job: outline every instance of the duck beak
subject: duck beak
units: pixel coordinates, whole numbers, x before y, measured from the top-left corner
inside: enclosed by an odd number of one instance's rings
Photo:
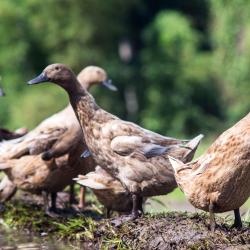
[[[0,88],[0,96],[5,96],[5,95],[4,91]]]
[[[35,78],[27,82],[29,83],[26,84],[30,85],[37,84],[44,82],[48,82],[50,79],[46,76],[44,72],[43,72]]]
[[[110,79],[108,79],[102,82],[103,87],[104,86],[112,91],[117,91],[118,90],[116,86],[112,84],[112,80]]]

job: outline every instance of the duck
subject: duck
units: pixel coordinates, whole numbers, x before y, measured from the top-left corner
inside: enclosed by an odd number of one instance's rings
[[[27,83],[31,85],[47,82],[53,83],[63,88],[68,94],[70,102],[81,126],[86,144],[90,153],[97,165],[104,169],[114,178],[120,181],[131,197],[132,201],[132,209],[129,215],[121,219],[121,223],[138,218],[142,212],[141,210],[143,197],[147,197],[166,194],[174,190],[177,186],[172,168],[167,155],[170,155],[185,162],[191,161],[202,137],[202,134],[191,140],[193,148],[187,145],[190,141],[177,139],[164,136],[143,128],[134,123],[122,120],[112,114],[107,112],[97,105],[94,98],[87,90],[83,88],[70,68],[63,64],[55,63],[46,67],[41,74]]]
[[[78,175],[78,177],[73,179],[80,185],[91,189],[97,198],[100,203],[106,208],[106,218],[110,217],[112,211],[116,211],[120,213],[129,213],[132,208],[132,201],[131,197],[127,191],[122,185],[119,181],[114,178],[105,170],[99,166],[96,166],[95,171],[90,172],[85,175]],[[201,139],[197,137],[194,141],[190,142],[188,146],[191,148],[197,146],[197,142]],[[139,209],[143,212],[142,208]],[[144,202],[147,200],[144,198]]]
[[[63,190],[67,185],[73,185],[73,178],[80,174],[85,174],[94,170],[95,164],[91,156],[85,159],[80,157],[83,149],[87,148],[84,142],[80,126],[70,105],[68,105],[65,109],[48,118],[41,123],[33,130],[26,135],[20,138],[2,143],[0,145],[0,170],[3,170],[10,180],[17,188],[31,193],[43,195],[45,203],[45,210],[46,214],[51,215],[57,211],[56,204],[56,192]],[[102,68],[95,66],[88,66],[81,71],[78,76],[78,80],[84,88],[88,89],[95,84],[101,84],[112,90],[116,90],[116,88],[108,78],[106,73]],[[48,194],[51,194],[51,206],[48,205]],[[9,197],[5,195],[6,200],[14,194],[10,192]],[[70,200],[72,201],[72,186]],[[82,203],[85,197],[81,197]],[[16,189],[12,189],[14,193]]]
[[[96,166],[95,171],[90,172],[85,175],[78,175],[78,177],[74,179],[79,185],[90,188],[101,204],[105,207],[106,211],[106,218],[110,218],[112,211],[116,211],[120,213],[129,213],[132,208],[132,200],[126,189],[122,186],[121,182],[113,178],[109,173],[99,166]]]
[[[199,157],[196,161],[185,164],[179,159],[169,156],[171,164],[173,168],[177,183],[191,204],[197,208],[210,213],[210,227],[211,231],[214,231],[216,226],[214,213],[221,213],[233,210],[235,219],[233,226],[237,228],[242,228],[242,223],[239,209],[248,198],[250,194],[250,113],[219,136],[202,156]]]

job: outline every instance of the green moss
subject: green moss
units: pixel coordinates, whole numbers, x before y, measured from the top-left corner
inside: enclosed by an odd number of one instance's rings
[[[36,232],[39,232],[45,228],[47,228],[51,230],[54,230],[53,223],[52,219],[47,217],[44,213],[44,212],[41,208],[41,207],[34,205],[29,205],[17,202],[11,203],[9,202],[5,204],[5,210],[2,214],[2,217],[6,225],[7,225],[12,228],[21,229],[23,228],[30,229]]]

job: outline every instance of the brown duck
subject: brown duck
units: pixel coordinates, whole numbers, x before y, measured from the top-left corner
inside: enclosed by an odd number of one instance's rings
[[[36,78],[28,82],[29,85],[44,82],[52,82],[60,86],[66,90],[69,96],[70,102],[81,125],[89,151],[98,165],[109,173],[113,177],[119,180],[129,193],[133,202],[131,215],[128,219],[138,217],[143,197],[165,194],[172,191],[177,185],[168,159],[167,154],[171,155],[186,162],[191,160],[202,136],[199,136],[189,143],[185,141],[159,135],[148,130],[144,129],[133,123],[124,121],[100,108],[96,103],[94,99],[80,84],[72,71],[63,64],[52,64],[45,68],[43,72]]]
[[[219,213],[234,210],[235,218],[234,226],[238,228],[242,226],[239,210],[240,206],[247,200],[250,194],[250,113],[232,127],[219,136],[217,140],[208,148],[207,152],[192,163],[185,164],[180,161],[170,157],[170,160],[174,169],[176,178],[178,184],[185,194],[188,199],[194,207],[210,212],[211,231],[215,229],[215,222],[214,213]]]
[[[85,175],[80,175],[74,179],[79,184],[85,187],[91,188],[94,193],[101,204],[103,204],[106,209],[106,217],[110,217],[111,211],[117,211],[121,213],[127,213],[131,211],[132,207],[132,201],[131,197],[124,187],[122,186],[121,182],[115,179],[102,168],[97,166],[95,170]]]
[[[16,140],[5,142],[0,145],[0,169],[4,170],[11,181],[19,188],[25,191],[35,193],[39,193],[43,192],[45,201],[45,207],[47,210],[47,193],[51,193],[52,197],[52,211],[56,211],[56,192],[60,191],[73,182],[72,179],[81,173],[85,174],[94,169],[95,165],[91,157],[84,159],[79,158],[83,150],[86,146],[83,140],[82,131],[70,105],[62,111],[45,120],[37,127],[25,136]],[[89,89],[94,84],[101,83],[115,91],[115,88],[108,79],[105,71],[98,67],[91,66],[86,68],[78,75],[78,79],[82,84],[83,88]],[[9,198],[5,194],[5,199]],[[9,196],[13,195],[10,191]]]

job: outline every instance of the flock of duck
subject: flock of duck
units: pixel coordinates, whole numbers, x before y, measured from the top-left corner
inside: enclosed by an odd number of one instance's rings
[[[42,194],[44,199],[44,209],[47,214],[52,215],[57,212],[56,201],[57,193],[70,185],[70,204],[75,200],[74,189],[74,180],[81,185],[79,206],[84,209],[85,201],[85,187],[91,188],[98,199],[107,208],[107,216],[112,211],[128,213],[113,220],[117,224],[139,217],[143,212],[143,203],[147,197],[167,194],[174,190],[178,185],[193,206],[210,213],[210,230],[215,231],[215,220],[214,213],[224,212],[234,210],[235,218],[234,226],[238,228],[242,227],[239,209],[248,198],[250,194],[250,113],[218,138],[201,157],[191,162],[197,148],[203,136],[199,135],[191,140],[182,140],[164,136],[145,129],[133,123],[122,120],[99,107],[92,96],[88,91],[94,84],[101,84],[112,90],[116,89],[104,70],[95,66],[86,67],[77,76],[66,66],[62,64],[53,64],[46,67],[40,75],[27,83],[31,85],[46,82],[51,82],[61,87],[68,93],[70,104],[63,110],[45,120],[30,132],[22,130],[6,138],[0,143],[0,169],[6,173],[0,184],[0,201],[4,202],[11,198],[18,189],[37,194]],[[51,194],[51,204],[49,205],[48,198]]]

